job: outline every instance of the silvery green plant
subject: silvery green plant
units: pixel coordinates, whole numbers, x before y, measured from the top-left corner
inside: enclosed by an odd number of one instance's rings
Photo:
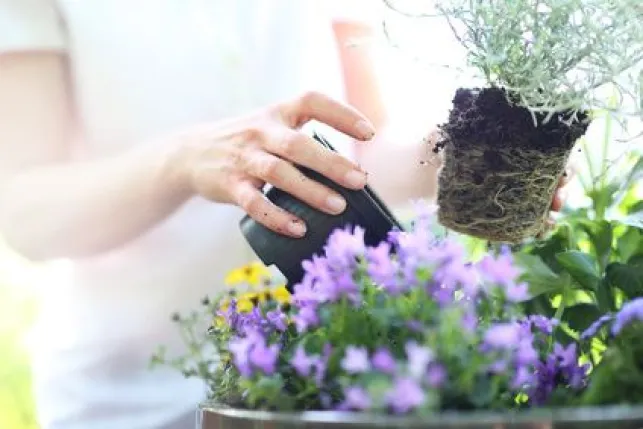
[[[640,115],[643,110],[643,73],[640,68],[643,58],[643,32],[640,27],[643,20],[643,4],[638,0],[437,0],[429,2],[415,2],[408,0],[383,0],[388,7],[407,16],[419,18],[442,17],[446,19],[460,45],[465,49],[468,65],[480,72],[490,86],[505,88],[519,100],[517,104],[529,109],[534,119],[541,116],[543,124],[561,112],[571,113],[569,120],[574,121],[579,111],[609,110],[621,118]],[[610,87],[616,90],[621,100],[616,109],[597,90]],[[625,108],[626,103],[634,106]]]

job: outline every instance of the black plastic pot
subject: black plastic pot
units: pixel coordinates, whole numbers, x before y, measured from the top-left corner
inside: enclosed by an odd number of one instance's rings
[[[302,261],[309,259],[316,254],[321,254],[329,236],[336,229],[348,226],[361,226],[365,231],[365,241],[367,245],[376,245],[387,238],[389,232],[394,229],[402,229],[400,224],[391,212],[375,193],[367,186],[362,190],[356,191],[345,188],[314,171],[304,168],[299,168],[305,175],[325,185],[341,194],[347,201],[347,209],[341,215],[330,215],[313,208],[289,194],[277,188],[270,188],[265,194],[270,201],[304,220],[307,226],[307,234],[301,238],[292,238],[275,233],[248,216],[241,219],[240,226],[243,234],[254,251],[263,263],[268,266],[275,266],[286,277],[288,286],[291,290],[303,277]],[[331,150],[336,150],[321,136],[315,133],[314,138],[321,144]]]

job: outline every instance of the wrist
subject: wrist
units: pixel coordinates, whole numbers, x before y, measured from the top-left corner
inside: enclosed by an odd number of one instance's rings
[[[146,156],[152,167],[152,181],[158,186],[160,191],[167,198],[172,201],[177,201],[181,203],[191,198],[194,194],[191,184],[189,172],[186,166],[186,150],[181,143],[181,139],[170,138],[166,140],[149,145],[145,148],[143,157]]]

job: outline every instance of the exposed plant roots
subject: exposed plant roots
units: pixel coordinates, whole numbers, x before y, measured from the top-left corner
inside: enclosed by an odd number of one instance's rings
[[[487,89],[480,91],[458,90],[448,123],[441,127],[443,131],[443,138],[438,147],[444,151],[444,164],[439,177],[438,218],[442,225],[458,232],[496,242],[518,243],[529,237],[537,236],[545,227],[554,192],[564,171],[575,140],[585,132],[588,124],[576,122],[571,125],[564,123],[564,118],[554,117],[550,122],[534,127],[532,116],[526,109],[509,104],[502,89]]]

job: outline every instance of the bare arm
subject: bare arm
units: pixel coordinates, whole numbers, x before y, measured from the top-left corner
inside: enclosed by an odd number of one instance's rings
[[[0,55],[0,229],[9,244],[29,258],[37,260],[53,258],[86,256],[114,248],[139,235],[175,210],[186,197],[184,191],[172,187],[171,171],[168,167],[166,150],[160,146],[150,146],[105,160],[71,162],[71,142],[76,126],[67,78],[67,68],[64,56],[56,53],[27,53]]]
[[[351,46],[351,39],[366,40],[374,34],[374,29],[365,24],[347,20],[335,20],[333,26],[339,48],[347,94],[349,103],[364,113],[374,124],[378,132],[375,139],[367,145],[359,145],[357,152],[359,162],[369,173],[369,182],[388,203],[394,206],[404,205],[411,199],[434,198],[436,190],[436,168],[426,162],[431,154],[428,145],[421,142],[413,145],[397,144],[394,135],[387,135],[386,130],[389,119],[380,90],[374,63],[368,43],[358,46]],[[433,127],[427,123],[427,135]]]
[[[188,198],[198,194],[214,202],[238,205],[256,220],[274,231],[295,237],[305,235],[306,227],[302,220],[269,202],[259,190],[265,183],[269,183],[328,213],[337,214],[344,210],[345,202],[339,195],[317,182],[309,180],[292,163],[308,167],[349,188],[361,189],[366,181],[366,175],[358,166],[334,152],[327,150],[298,129],[309,120],[318,120],[359,140],[367,140],[373,136],[372,126],[365,117],[354,109],[318,93],[311,93],[226,121],[200,125],[180,132],[152,145],[141,145],[130,151],[108,159],[73,161],[70,144],[75,124],[64,56],[50,53],[24,53],[0,56],[0,229],[9,244],[29,258],[38,260],[65,257],[86,257],[111,250],[137,237],[168,216]]]

